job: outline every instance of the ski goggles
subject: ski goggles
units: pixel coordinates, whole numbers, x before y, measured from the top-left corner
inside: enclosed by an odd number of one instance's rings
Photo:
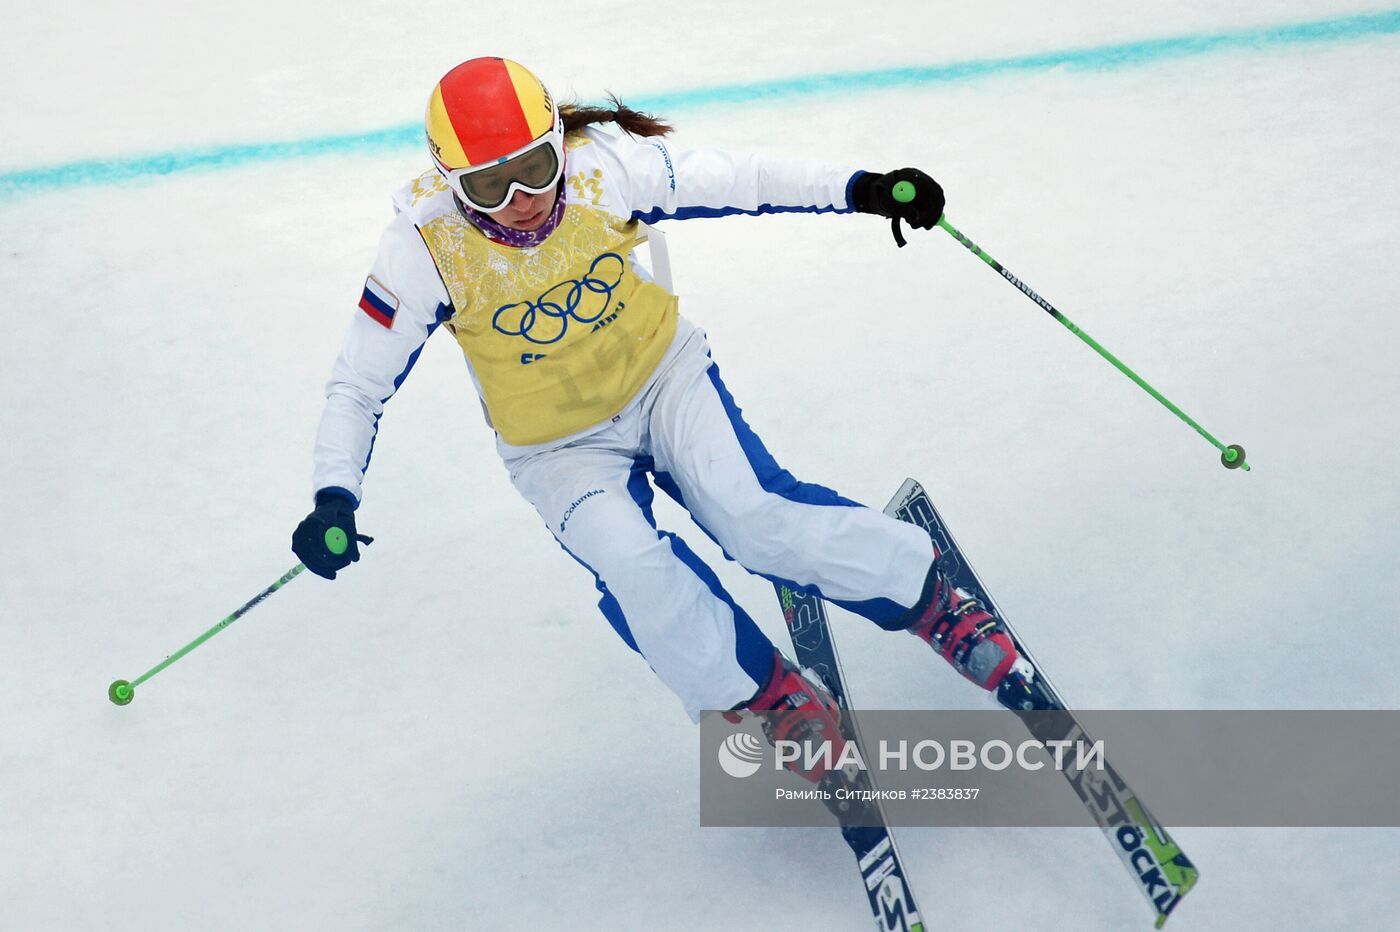
[[[563,136],[550,132],[513,153],[491,164],[455,170],[439,168],[451,188],[471,207],[484,213],[493,213],[506,206],[517,190],[532,195],[543,193],[556,186],[562,174],[564,161]]]

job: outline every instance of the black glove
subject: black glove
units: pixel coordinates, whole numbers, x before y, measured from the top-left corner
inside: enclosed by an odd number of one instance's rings
[[[895,240],[901,248],[905,243],[898,222],[903,219],[915,228],[932,229],[941,217],[945,206],[945,197],[942,187],[932,178],[917,168],[902,168],[885,174],[867,173],[856,179],[851,191],[851,206],[858,212],[877,214],[891,219]],[[906,200],[896,200],[895,189],[902,181],[913,187],[913,198]]]
[[[337,571],[360,559],[358,543],[371,543],[373,539],[356,533],[354,514],[355,502],[345,493],[339,490],[323,489],[315,495],[316,508],[295,528],[292,537],[292,549],[311,572],[328,579],[335,579]],[[332,551],[332,543],[327,541],[327,531],[337,527],[345,534],[345,549],[340,554]]]

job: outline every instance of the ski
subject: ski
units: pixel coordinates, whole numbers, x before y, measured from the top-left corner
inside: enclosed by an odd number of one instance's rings
[[[843,811],[833,808],[844,838],[855,856],[877,928],[883,932],[924,932],[922,924],[900,855],[877,802]],[[823,600],[775,582],[778,597],[793,644],[797,664],[817,675],[845,713],[851,708]],[[828,778],[843,779],[856,789],[872,789],[869,777],[863,773],[848,777],[835,774]],[[854,718],[843,714],[842,723],[849,731],[845,738],[861,746]]]
[[[1102,771],[1064,769],[1064,775],[1156,912],[1156,926],[1159,930],[1197,880],[1200,873],[1112,767],[1107,765]],[[1062,739],[1089,740],[1079,722],[1047,678],[971,566],[920,483],[908,478],[884,510],[886,514],[921,527],[929,533],[937,550],[949,563],[948,573],[954,586],[969,593],[1001,620],[1029,669],[1014,671],[1003,681],[994,698],[1011,711],[1048,711],[1065,713],[1024,719],[1035,737],[1043,741]]]

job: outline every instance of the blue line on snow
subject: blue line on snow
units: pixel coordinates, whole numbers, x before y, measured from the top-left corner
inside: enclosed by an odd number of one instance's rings
[[[630,100],[633,105],[649,110],[672,111],[773,100],[965,82],[989,76],[1048,71],[1056,68],[1117,69],[1220,52],[1313,43],[1331,43],[1400,33],[1400,9],[1390,11],[1236,31],[1165,38],[1081,49],[949,64],[826,74],[683,90]],[[421,144],[422,125],[416,123],[361,133],[317,137],[298,141],[218,146],[102,161],[98,160],[0,173],[0,202],[20,195],[193,171],[227,169],[249,164],[292,160],[326,154],[363,154],[401,150]]]

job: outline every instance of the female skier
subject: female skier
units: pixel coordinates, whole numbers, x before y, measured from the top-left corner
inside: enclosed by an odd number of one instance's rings
[[[890,630],[907,630],[927,642],[967,678],[994,691],[1017,657],[999,620],[949,586],[925,532],[794,477],[778,465],[745,422],[721,378],[703,332],[683,317],[664,273],[654,277],[633,252],[657,220],[781,212],[872,213],[930,230],[941,216],[945,196],[935,180],[912,167],[881,175],[809,162],[699,150],[673,153],[661,140],[671,127],[615,101],[612,109],[559,106],[532,72],[510,60],[477,57],[450,70],[432,91],[425,121],[434,167],[401,189],[329,385],[315,446],[315,508],[293,532],[293,550],[310,570],[329,579],[359,557],[354,518],[382,409],[412,368],[426,339],[441,327],[459,343],[511,480],[567,552],[595,576],[602,612],[627,645],[641,654],[694,720],[705,709],[789,712],[788,718],[837,734],[835,702],[781,654],[682,540],[654,524],[651,481],[685,507],[701,527],[747,570],[817,594]],[[337,525],[350,535],[345,553],[331,553],[324,532]],[[600,130],[609,121],[626,135]]]

